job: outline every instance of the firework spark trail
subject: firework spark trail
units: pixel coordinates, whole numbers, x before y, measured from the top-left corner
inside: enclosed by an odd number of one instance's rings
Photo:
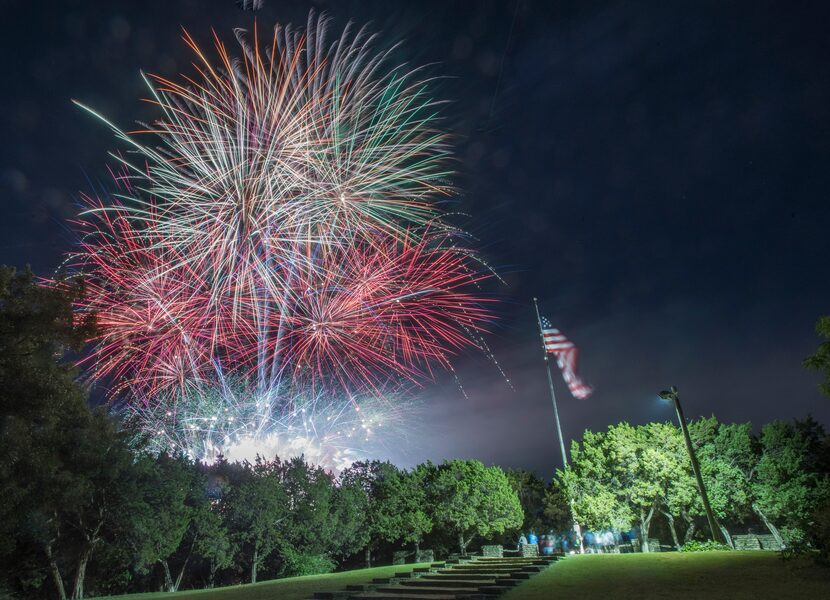
[[[229,460],[254,460],[257,455],[288,457],[303,456],[309,461],[335,471],[341,470],[359,458],[396,453],[410,426],[403,427],[415,413],[416,405],[387,398],[366,396],[347,402],[327,399],[322,395],[292,395],[293,407],[274,415],[271,406],[288,406],[285,401],[269,397],[250,397],[247,387],[231,384],[224,389],[209,387],[185,400],[181,398],[175,402],[126,404],[122,409],[129,423],[144,433],[152,449],[181,451],[194,460],[213,462],[221,456]],[[175,411],[167,405],[176,405]]]
[[[467,256],[443,245],[442,236],[400,241],[378,234],[374,240],[346,248],[329,249],[325,256],[292,263],[292,287],[285,286],[281,304],[254,296],[237,295],[218,302],[208,279],[176,253],[171,260],[150,245],[144,249],[123,214],[106,222],[111,228],[87,249],[87,267],[92,267],[84,309],[96,313],[101,330],[95,363],[100,375],[136,375],[129,383],[143,386],[147,392],[180,386],[189,379],[204,380],[213,370],[213,358],[220,358],[227,375],[251,377],[272,356],[277,357],[276,376],[289,374],[294,382],[308,376],[320,385],[334,383],[342,390],[364,386],[383,387],[391,374],[416,381],[430,374],[431,363],[448,364],[448,352],[466,345],[488,316],[485,303],[465,290],[485,274],[469,274]],[[270,374],[263,388],[272,388],[280,378]],[[278,343],[292,350],[281,355]]]
[[[311,15],[306,30],[276,26],[271,42],[261,44],[255,27],[251,42],[238,32],[242,56],[235,59],[214,33],[215,65],[186,32],[183,38],[195,55],[195,75],[174,80],[157,76],[145,77],[162,119],[138,131],[124,133],[95,112],[131,150],[126,156],[117,156],[119,192],[106,202],[90,197],[79,224],[83,242],[70,261],[85,276],[88,292],[78,311],[97,314],[100,331],[90,363],[96,377],[114,379],[116,396],[142,414],[179,415],[176,405],[201,406],[199,397],[215,392],[232,408],[236,397],[267,399],[271,415],[294,415],[292,394],[348,398],[365,394],[380,396],[402,381],[417,382],[432,376],[435,366],[451,370],[450,356],[467,345],[487,349],[480,336],[492,316],[476,285],[493,274],[468,246],[469,236],[451,225],[440,204],[453,192],[445,182],[451,173],[449,144],[435,117],[440,104],[430,98],[417,70],[388,66],[389,52],[373,51],[374,37],[363,28],[327,43],[325,18]],[[226,381],[247,381],[248,393],[228,392]]]

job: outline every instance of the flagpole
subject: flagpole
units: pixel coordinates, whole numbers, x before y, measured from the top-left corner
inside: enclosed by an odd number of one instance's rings
[[[568,462],[562,433],[558,408],[548,354],[544,341],[544,336],[542,332],[542,326],[540,314],[538,306],[537,298],[533,298],[543,351],[543,355],[546,368],[550,394],[552,402],[562,458],[563,466],[567,466]]]
[[[568,462],[560,420],[548,353],[545,344],[542,323],[538,305],[538,301],[535,296],[533,299],[540,335],[543,351],[543,356],[546,368],[550,394],[554,412],[556,426],[563,463],[563,468],[568,466]],[[573,514],[573,499],[569,498],[569,503],[572,515],[573,523],[573,529],[579,543],[581,553],[584,554],[584,547],[581,533],[581,529]]]

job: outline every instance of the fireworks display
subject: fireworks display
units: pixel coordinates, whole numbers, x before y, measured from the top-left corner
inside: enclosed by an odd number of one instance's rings
[[[83,242],[70,261],[85,278],[86,295],[78,311],[95,314],[100,330],[87,364],[93,376],[111,381],[114,395],[157,441],[204,459],[257,439],[279,452],[291,449],[327,466],[338,466],[353,455],[342,432],[367,427],[367,420],[389,421],[398,413],[401,386],[431,377],[434,367],[449,368],[452,354],[467,346],[483,347],[479,336],[491,315],[476,285],[491,274],[471,251],[468,236],[447,221],[442,205],[451,193],[448,142],[435,119],[438,106],[415,70],[389,65],[389,53],[373,51],[374,37],[362,29],[327,42],[325,19],[312,15],[306,28],[277,27],[266,43],[237,34],[241,56],[234,58],[217,36],[214,41],[215,64],[186,33],[185,40],[195,54],[194,73],[177,81],[157,76],[146,78],[161,119],[134,132],[113,131],[129,146],[114,172],[118,192],[105,199],[86,197],[87,207],[78,222]]]
[[[234,385],[225,388],[211,387],[177,400],[166,398],[167,402],[133,403],[123,406],[122,410],[128,422],[142,432],[153,450],[180,450],[194,459],[212,461],[222,455],[228,460],[254,460],[256,455],[288,457],[303,456],[310,462],[338,471],[367,456],[390,456],[412,429],[404,425],[414,413],[413,404],[369,397],[346,402],[321,395],[293,394],[290,400],[271,397],[250,397],[246,386]]]

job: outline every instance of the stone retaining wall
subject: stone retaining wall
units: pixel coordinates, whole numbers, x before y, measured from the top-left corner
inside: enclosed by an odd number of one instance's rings
[[[732,539],[736,550],[767,550],[780,551],[781,547],[772,534],[762,534],[758,535],[752,534],[746,535],[734,535]]]
[[[483,557],[494,557],[503,558],[503,545],[483,545],[481,548],[481,552]]]
[[[434,551],[430,549],[425,550],[419,550],[417,554],[412,551],[402,550],[394,552],[392,564],[397,565],[415,562],[416,563],[426,563],[434,561]]]

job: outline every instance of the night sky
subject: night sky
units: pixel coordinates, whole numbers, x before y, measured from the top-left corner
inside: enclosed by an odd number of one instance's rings
[[[664,386],[678,385],[688,417],[714,414],[722,420],[762,422],[811,415],[830,426],[830,401],[816,392],[817,375],[803,370],[799,363],[819,344],[813,328],[817,316],[830,313],[830,281],[826,276],[830,226],[830,37],[817,4],[753,2],[617,3],[506,1],[502,2],[270,1],[255,15],[262,29],[276,22],[304,24],[310,7],[329,12],[334,30],[371,21],[385,47],[403,40],[394,57],[415,64],[430,63],[434,94],[450,101],[444,112],[445,125],[456,135],[458,210],[471,215],[465,224],[509,285],[490,289],[501,298],[500,319],[488,341],[517,389],[511,392],[494,366],[472,351],[456,362],[468,398],[446,377],[420,390],[425,407],[397,463],[461,456],[549,473],[560,463],[531,297],[538,295],[543,313],[581,348],[581,372],[597,389],[589,400],[575,401],[556,379],[566,439],[624,420],[636,423],[673,418],[672,410],[655,396]],[[182,26],[207,45],[212,27],[230,43],[234,26],[250,28],[255,14],[239,10],[233,0],[195,0],[76,2],[5,2],[2,47],[3,93],[0,97],[0,261],[50,275],[75,240],[66,222],[78,212],[77,194],[107,185],[107,151],[119,149],[110,131],[71,104],[72,97],[85,102],[122,127],[153,118],[139,70],[170,76],[188,68],[190,56],[180,38]]]

